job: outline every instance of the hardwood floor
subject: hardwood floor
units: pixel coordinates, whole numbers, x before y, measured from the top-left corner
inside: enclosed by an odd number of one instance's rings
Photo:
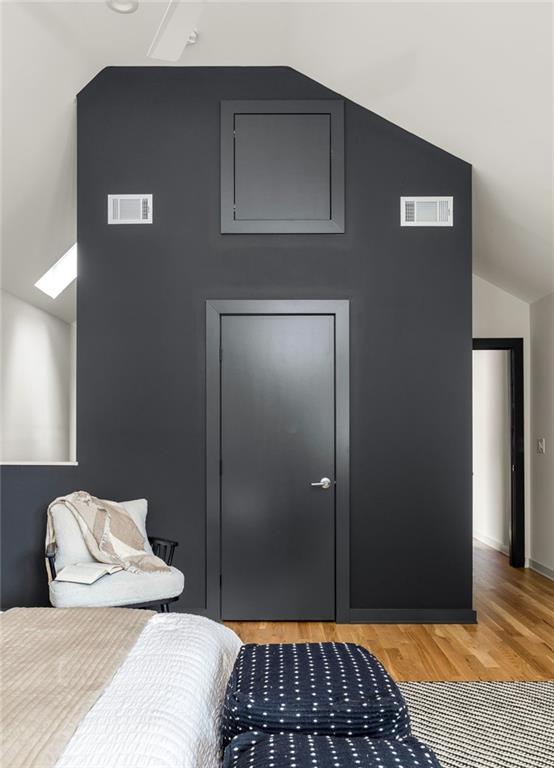
[[[227,622],[245,642],[300,642],[332,640],[359,643],[377,655],[397,680],[541,680],[554,678],[554,582],[528,569],[512,569],[504,555],[476,541],[474,547],[474,603],[478,616],[478,625],[336,625],[332,623],[260,622]]]

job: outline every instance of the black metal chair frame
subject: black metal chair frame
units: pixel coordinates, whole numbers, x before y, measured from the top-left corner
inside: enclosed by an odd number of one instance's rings
[[[168,567],[172,565],[174,554],[179,542],[163,538],[148,536],[154,554],[165,562]],[[170,613],[170,604],[178,600],[178,597],[167,598],[162,601],[154,601],[137,604],[122,606],[123,607],[157,610],[162,613]],[[56,578],[56,570],[55,561],[57,549],[55,544],[49,544],[46,550],[45,554],[50,574],[52,580]]]

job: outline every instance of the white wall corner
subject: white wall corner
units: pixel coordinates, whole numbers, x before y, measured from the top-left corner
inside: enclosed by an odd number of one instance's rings
[[[524,350],[524,448],[525,454],[524,471],[525,493],[525,558],[531,558],[532,480],[532,469],[531,456],[532,452],[531,403],[531,353],[530,304],[473,274],[473,338],[503,338],[514,337],[523,338]]]
[[[532,490],[531,544],[530,560],[531,567],[549,578],[553,578],[554,570],[554,292],[531,304],[530,310],[531,355],[532,377],[531,385],[532,423],[531,449],[532,471],[531,480]],[[537,441],[540,437],[546,440],[546,452],[542,454],[537,453]]]

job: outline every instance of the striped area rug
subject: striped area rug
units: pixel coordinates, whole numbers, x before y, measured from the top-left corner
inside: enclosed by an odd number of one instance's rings
[[[413,733],[433,749],[444,768],[554,768],[554,682],[406,682],[399,685],[406,699],[411,716]]]

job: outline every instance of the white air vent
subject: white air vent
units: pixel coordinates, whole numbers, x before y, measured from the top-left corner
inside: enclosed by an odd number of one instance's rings
[[[453,226],[453,197],[441,197],[420,196],[416,197],[401,197],[401,226]]]
[[[153,203],[153,196],[150,194],[113,194],[108,196],[108,224],[148,224],[152,223]]]

